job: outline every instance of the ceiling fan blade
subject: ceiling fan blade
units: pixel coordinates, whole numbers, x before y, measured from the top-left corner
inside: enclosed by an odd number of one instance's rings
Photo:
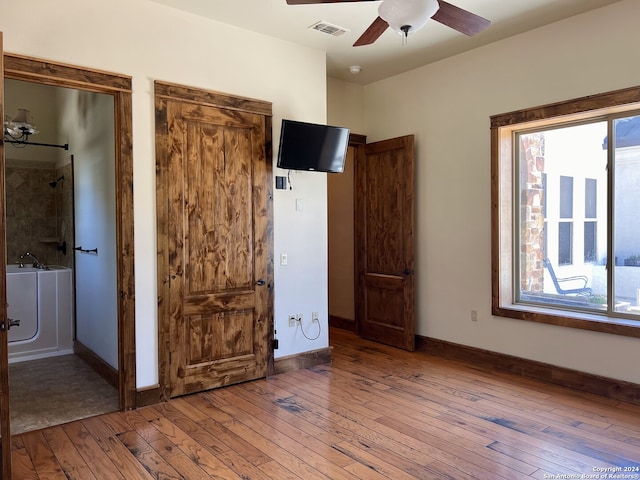
[[[313,4],[336,3],[358,2],[367,1],[378,1],[376,0],[286,0],[288,5],[298,5]]]
[[[489,26],[491,22],[481,17],[442,0],[439,0],[440,8],[432,18],[437,21],[456,30],[469,36],[472,36],[480,32]]]
[[[374,43],[384,32],[389,26],[385,20],[378,16],[376,19],[358,39],[353,46],[359,46],[368,45]]]

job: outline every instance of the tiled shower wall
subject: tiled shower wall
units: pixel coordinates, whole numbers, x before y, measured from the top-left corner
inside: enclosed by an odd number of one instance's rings
[[[28,251],[36,255],[41,262],[45,264],[72,267],[73,255],[73,185],[71,163],[57,169],[52,163],[15,160],[7,160],[5,169],[6,183],[7,264],[18,263],[20,255]],[[62,175],[66,178],[53,188],[48,184]],[[67,250],[66,255],[57,248],[66,241]]]

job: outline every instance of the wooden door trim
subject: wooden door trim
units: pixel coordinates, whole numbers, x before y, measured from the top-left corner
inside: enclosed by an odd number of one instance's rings
[[[168,161],[169,155],[167,102],[171,100],[257,114],[265,117],[265,144],[266,166],[265,193],[269,199],[273,199],[272,169],[272,104],[268,102],[159,81],[154,81],[156,167],[157,247],[158,336],[158,351],[159,387],[161,399],[166,400],[170,398],[171,385],[170,364],[170,341],[171,313],[169,309],[169,261],[168,188],[167,183],[173,180],[168,177]],[[266,213],[267,219],[267,284],[273,286],[274,267],[273,262],[273,202],[268,200]],[[269,321],[267,339],[273,339],[273,288],[269,288],[267,314]],[[272,375],[274,371],[274,356],[273,343],[269,341],[267,347],[267,375]]]
[[[133,193],[132,105],[131,77],[23,56],[4,53],[4,77],[37,83],[71,88],[114,95],[114,106],[116,151],[116,221],[117,241],[118,321],[119,402],[121,409],[133,409],[136,405],[135,315]]]
[[[366,145],[366,136],[360,134],[350,133],[349,138],[349,146],[362,146]]]
[[[8,334],[6,330],[0,333],[0,447],[1,451],[0,458],[2,465],[0,476],[7,479],[12,478],[11,467],[11,449],[10,426],[9,393],[7,388],[9,383],[8,354]],[[0,261],[0,318],[0,322],[5,326],[7,321],[6,274],[6,202],[2,201],[0,205],[0,216],[2,220],[0,226],[0,252],[4,252]],[[5,170],[4,141],[0,139],[0,198],[6,198],[5,185]],[[0,72],[4,71],[3,35],[0,30]],[[0,114],[4,119],[4,82],[0,87]]]
[[[359,288],[359,275],[360,269],[359,264],[362,254],[358,249],[358,242],[357,240],[362,233],[363,226],[360,226],[358,222],[358,205],[361,200],[357,173],[359,164],[365,161],[366,136],[352,133],[349,138],[349,146],[354,148],[354,152],[353,161],[354,159],[353,170],[354,175],[353,182],[353,203],[354,207],[353,216],[354,238],[353,247],[354,269],[353,275],[354,309],[355,317],[352,326],[343,321],[343,325],[355,332],[359,332],[358,322],[362,315],[360,297],[357,293]],[[338,321],[334,323],[339,326],[340,322]]]
[[[156,98],[163,98],[177,100],[183,103],[190,103],[246,112],[262,115],[268,117],[272,117],[272,104],[273,103],[214,91],[205,90],[161,81],[154,81]]]
[[[78,67],[66,64],[48,61],[27,56],[4,53],[5,64],[4,77],[39,83],[99,92],[111,93],[115,91],[119,91],[131,93],[131,77],[82,67]]]
[[[363,274],[366,255],[366,251],[363,239],[365,235],[365,224],[361,220],[361,212],[364,207],[364,202],[363,193],[366,188],[363,175],[360,173],[366,160],[365,150],[367,145],[357,145],[354,157],[354,260],[354,285],[355,303],[354,307],[355,319],[355,332],[360,337],[363,328],[362,323],[364,316],[364,305],[362,300],[362,296],[358,293],[362,287],[361,282],[361,275]]]

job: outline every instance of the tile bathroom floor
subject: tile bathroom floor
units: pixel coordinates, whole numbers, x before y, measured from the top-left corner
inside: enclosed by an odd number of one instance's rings
[[[9,364],[9,385],[12,435],[56,425],[113,411],[119,410],[118,391],[76,355],[67,355]]]

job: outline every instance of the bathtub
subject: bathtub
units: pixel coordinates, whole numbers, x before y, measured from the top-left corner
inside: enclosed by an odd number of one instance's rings
[[[9,364],[17,362],[73,353],[73,314],[72,291],[72,270],[66,267],[50,266],[46,270],[7,264],[7,309],[9,319],[20,319],[20,325],[11,327],[8,333]]]

